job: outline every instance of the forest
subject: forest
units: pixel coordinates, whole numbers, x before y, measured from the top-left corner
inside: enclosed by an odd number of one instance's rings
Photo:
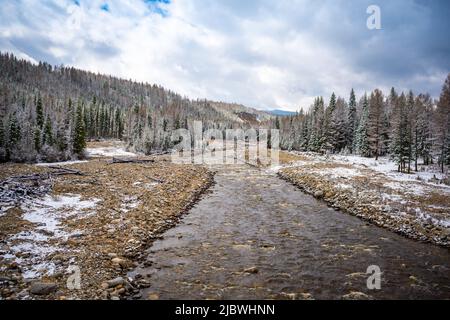
[[[329,153],[356,154],[365,157],[372,157],[389,156],[397,163],[399,171],[408,173],[412,170],[418,171],[418,162],[422,160],[425,165],[437,163],[443,172],[450,163],[450,73],[443,86],[440,98],[436,101],[428,93],[415,95],[412,91],[399,93],[393,87],[387,96],[381,90],[376,89],[369,94],[364,94],[358,101],[352,88],[348,102],[344,98],[338,97],[333,93],[327,106],[323,97],[316,98],[313,105],[306,113],[302,109],[296,115],[282,118],[276,118],[273,122],[273,126],[281,130],[280,141],[282,149],[318,152],[322,154]]]
[[[10,54],[0,54],[0,161],[29,162],[41,161],[48,162],[82,158],[87,140],[110,139],[124,140],[132,151],[148,154],[155,151],[170,149],[175,144],[171,139],[172,129],[189,128],[194,120],[203,120],[203,129],[225,129],[255,126],[280,129],[281,149],[338,154],[355,154],[368,157],[390,156],[398,165],[398,170],[404,172],[418,169],[418,162],[422,160],[425,165],[437,163],[443,172],[450,163],[450,74],[446,79],[439,99],[435,100],[428,93],[397,92],[393,87],[387,95],[378,89],[357,99],[353,88],[348,100],[332,94],[327,105],[323,97],[317,97],[312,106],[291,116],[274,117],[266,113],[239,105],[205,100],[191,100],[159,86],[140,83],[62,66],[54,67],[44,62],[35,65],[27,61],[18,59]]]
[[[175,143],[171,142],[172,129],[188,128],[194,120],[202,120],[204,130],[211,128],[220,129],[249,126],[249,119],[242,120],[238,114],[252,115],[252,119],[268,117],[265,113],[239,105],[205,100],[190,100],[160,86],[134,82],[62,66],[54,67],[43,61],[36,65],[7,53],[0,56],[0,161],[27,162],[52,162],[83,158],[86,141],[104,139],[123,139],[132,151],[148,154],[156,150],[167,150]]]

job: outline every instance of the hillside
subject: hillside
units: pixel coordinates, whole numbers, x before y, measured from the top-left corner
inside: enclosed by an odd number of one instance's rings
[[[0,54],[0,130],[0,159],[16,161],[33,161],[38,160],[49,161],[64,160],[81,156],[80,150],[74,150],[77,110],[79,106],[80,126],[85,129],[84,135],[86,139],[116,138],[125,140],[133,150],[148,153],[156,149],[166,149],[171,147],[170,134],[172,129],[188,127],[193,120],[202,120],[204,128],[215,128],[248,127],[270,119],[270,114],[241,105],[203,100],[191,100],[160,86],[126,80],[63,66],[54,67],[44,62],[35,65],[25,60],[20,60],[9,54]]]

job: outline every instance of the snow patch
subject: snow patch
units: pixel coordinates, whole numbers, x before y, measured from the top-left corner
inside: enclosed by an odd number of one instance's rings
[[[339,167],[337,168],[330,168],[322,169],[318,172],[317,173],[324,176],[325,175],[330,175],[337,178],[341,177],[345,177],[346,178],[360,176],[361,174],[359,170],[358,169],[348,168]]]
[[[135,196],[127,196],[123,198],[121,206],[121,211],[125,213],[126,213],[138,207],[141,203],[141,201]]]
[[[75,231],[71,233],[63,229],[61,225],[61,221],[66,218],[75,218],[84,217],[92,212],[95,207],[100,200],[95,198],[83,201],[79,195],[68,194],[60,196],[52,196],[48,195],[41,199],[28,200],[20,207],[24,212],[23,219],[33,223],[37,226],[34,229],[20,232],[12,236],[7,241],[10,251],[1,256],[5,259],[13,259],[22,267],[22,274],[25,279],[31,279],[36,278],[44,274],[50,275],[54,273],[56,269],[55,263],[46,260],[49,255],[61,251],[57,244],[62,241],[66,240],[72,235],[78,233]]]
[[[25,212],[23,216],[24,219],[39,225],[36,229],[50,233],[54,233],[56,237],[60,237],[66,235],[68,235],[60,229],[60,220],[66,218],[76,215],[82,214],[87,209],[93,209],[96,205],[99,199],[81,200],[80,195],[67,195],[55,197],[48,195],[41,199],[28,201],[22,206],[22,210]]]
[[[87,148],[86,150],[86,154],[90,157],[114,157],[119,156],[117,157],[124,156],[136,156],[137,154],[130,152],[126,151],[123,147],[102,147],[98,148]]]

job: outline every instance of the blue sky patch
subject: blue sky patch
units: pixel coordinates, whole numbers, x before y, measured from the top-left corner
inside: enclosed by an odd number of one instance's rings
[[[102,4],[100,8],[102,8],[100,9],[106,12],[109,12],[110,10],[108,3],[103,3],[105,4]]]
[[[168,10],[162,7],[161,6],[161,5],[165,6],[170,4],[171,2],[171,0],[144,0],[144,3],[146,3],[148,8],[149,9],[151,13],[155,13],[160,15],[164,17],[168,16],[169,13]]]

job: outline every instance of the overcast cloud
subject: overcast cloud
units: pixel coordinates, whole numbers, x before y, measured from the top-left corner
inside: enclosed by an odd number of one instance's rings
[[[12,1],[0,0],[0,50],[12,52],[21,57],[34,61],[42,60],[54,64],[62,64],[130,79],[159,84],[191,98],[204,98],[241,103],[261,109],[276,109],[297,110],[300,106],[308,107],[314,96],[321,95],[328,97],[332,91],[346,98],[352,86],[359,95],[377,87],[387,91],[392,85],[401,90],[411,89],[417,92],[428,92],[437,98],[450,66],[450,18],[450,1],[429,1],[411,0],[379,1],[261,0],[257,1],[225,0],[110,0],[98,1],[76,0],[32,1]],[[367,6],[375,4],[381,8],[382,30],[367,30]]]

